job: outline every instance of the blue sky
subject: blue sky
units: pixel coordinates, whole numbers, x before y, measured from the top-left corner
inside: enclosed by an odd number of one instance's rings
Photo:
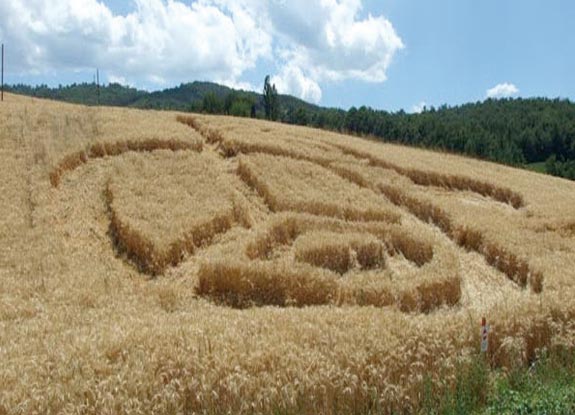
[[[268,0],[208,0],[179,2],[162,0],[34,0],[12,0],[0,3],[0,39],[6,43],[7,61],[6,82],[45,83],[52,85],[91,81],[96,67],[100,68],[102,81],[116,81],[151,90],[164,88],[195,80],[210,80],[235,86],[259,90],[266,74],[271,74],[279,90],[322,105],[343,107],[366,105],[381,109],[413,111],[425,105],[457,104],[485,99],[488,95],[495,97],[515,96],[528,97],[535,96],[575,98],[575,2],[566,0],[485,0],[481,1],[463,0]]]
[[[464,0],[396,0],[380,1],[364,1],[365,8],[375,13],[383,13],[393,24],[405,44],[405,49],[398,54],[388,73],[388,81],[374,88],[356,83],[338,86],[325,92],[325,99],[335,101],[340,97],[349,97],[339,105],[349,105],[362,101],[373,106],[394,109],[401,108],[408,109],[420,101],[436,106],[446,103],[451,105],[485,99],[487,89],[501,83],[511,83],[517,86],[521,97],[539,96],[575,98],[575,2],[556,0],[543,1],[489,0],[476,1]]]

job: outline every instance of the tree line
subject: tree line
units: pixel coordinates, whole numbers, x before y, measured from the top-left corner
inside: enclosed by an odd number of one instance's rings
[[[240,92],[232,90],[223,97],[218,96],[215,92],[209,92],[205,94],[201,101],[192,104],[191,111],[213,114],[219,114],[248,117],[254,118],[258,117],[258,107],[263,107],[263,115],[267,120],[278,121],[280,114],[280,99],[275,84],[272,84],[269,75],[265,77],[263,92],[261,97],[254,97],[252,92]],[[260,117],[262,115],[260,110]]]
[[[426,108],[422,113],[410,114],[401,111],[393,113],[363,106],[359,108],[353,107],[348,110],[328,109],[313,112],[302,110],[284,113],[281,121],[361,135],[368,135],[388,141],[463,154],[506,164],[543,170],[547,173],[575,180],[575,105],[568,100],[539,98],[529,99],[512,99],[489,100],[452,107]]]
[[[524,99],[493,99],[451,107],[447,106],[425,108],[421,113],[391,112],[377,110],[364,106],[347,110],[329,108],[296,106],[282,108],[275,86],[271,84],[268,75],[265,79],[262,99],[265,109],[265,118],[291,124],[303,125],[359,135],[370,136],[397,143],[458,153],[515,166],[524,167],[575,180],[575,105],[568,100],[540,98]],[[201,110],[209,113],[211,107],[205,105]],[[219,112],[239,116],[230,111]]]

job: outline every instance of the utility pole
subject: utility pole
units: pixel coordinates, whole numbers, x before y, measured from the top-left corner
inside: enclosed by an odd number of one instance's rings
[[[99,76],[99,70],[98,68],[96,73],[97,89],[97,105],[100,105],[100,93]]]
[[[3,101],[4,89],[4,45],[2,42],[1,49],[1,70],[0,93],[0,101]]]

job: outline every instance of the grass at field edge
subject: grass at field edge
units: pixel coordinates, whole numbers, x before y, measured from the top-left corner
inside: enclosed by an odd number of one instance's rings
[[[500,370],[494,371],[490,370],[486,362],[480,357],[458,371],[455,388],[439,391],[433,391],[424,384],[424,392],[423,407],[419,414],[449,415],[453,414],[500,415],[549,414],[566,415],[575,413],[575,354],[572,350],[547,355],[543,354],[531,367],[520,367],[505,371]]]

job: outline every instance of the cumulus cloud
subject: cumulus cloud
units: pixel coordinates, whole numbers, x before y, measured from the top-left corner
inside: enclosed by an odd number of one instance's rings
[[[20,71],[33,71],[68,69],[74,70],[98,67],[103,68],[113,77],[136,78],[159,84],[202,78],[234,81],[246,70],[254,67],[258,59],[271,53],[271,36],[248,14],[240,10],[223,10],[205,1],[194,2],[189,6],[176,1],[148,0],[135,0],[136,10],[126,16],[116,16],[103,4],[95,0],[12,0],[0,3],[0,24],[6,43],[11,45],[12,67]]]
[[[405,46],[390,22],[382,16],[375,17],[370,15],[362,19],[358,17],[362,7],[360,0],[324,0],[320,1],[306,0],[293,0],[288,2],[277,3],[269,9],[270,17],[279,46],[277,54],[283,62],[289,62],[289,69],[285,69],[295,78],[294,73],[302,74],[298,77],[303,83],[292,82],[293,87],[285,92],[296,93],[311,93],[316,98],[319,94],[315,91],[310,90],[311,83],[319,88],[319,83],[326,81],[341,81],[351,79],[373,82],[384,82],[387,78],[387,70],[395,54]]]
[[[388,68],[397,52],[403,48],[403,44],[390,21],[382,16],[360,16],[363,3],[359,0],[198,0],[184,2],[176,0],[133,0],[134,11],[126,15],[116,15],[100,0],[11,0],[0,2],[0,36],[11,48],[11,68],[21,73],[102,68],[113,79],[123,79],[133,84],[145,82],[159,85],[204,79],[253,88],[241,77],[262,62],[274,65],[277,72],[273,78],[279,90],[315,102],[321,99],[321,83],[351,79],[373,82],[385,82]]]
[[[494,99],[510,97],[519,93],[519,89],[513,84],[509,83],[501,83],[491,88],[486,91],[486,96],[489,98],[494,98]]]
[[[271,82],[276,85],[278,92],[284,94],[289,93],[311,102],[317,103],[321,100],[322,92],[320,87],[317,82],[310,78],[306,77],[298,66],[291,65],[287,64],[281,71],[279,75],[272,77]]]

